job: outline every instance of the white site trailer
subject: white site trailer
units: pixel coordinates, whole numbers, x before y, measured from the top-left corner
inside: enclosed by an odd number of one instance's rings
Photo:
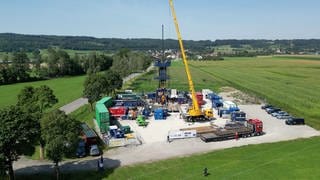
[[[192,138],[197,137],[197,133],[196,130],[170,130],[168,134],[168,139],[166,140],[170,141],[176,139]]]
[[[177,89],[171,89],[170,96],[170,98],[177,98],[178,97],[177,93]]]
[[[207,98],[207,95],[211,93],[213,93],[213,91],[209,89],[202,89],[202,94],[204,98]]]

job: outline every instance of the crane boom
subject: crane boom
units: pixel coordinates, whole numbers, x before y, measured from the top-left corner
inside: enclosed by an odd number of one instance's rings
[[[191,93],[192,102],[192,106],[189,110],[189,115],[193,117],[202,116],[203,114],[200,108],[199,107],[196,96],[196,92],[195,91],[194,86],[189,68],[187,59],[186,57],[184,48],[181,35],[179,28],[178,22],[174,7],[173,2],[173,0],[169,0],[169,2],[173,18],[175,26],[176,32],[178,39],[179,44],[185,69],[187,76],[189,87],[189,89]]]

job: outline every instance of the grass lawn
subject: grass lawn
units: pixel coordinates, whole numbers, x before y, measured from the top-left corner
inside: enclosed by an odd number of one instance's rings
[[[313,137],[313,138],[282,142],[256,145],[251,145],[211,152],[209,153],[194,155],[187,157],[176,158],[149,163],[140,164],[113,169],[109,169],[100,174],[94,171],[86,172],[75,172],[62,175],[63,179],[113,179],[117,180],[122,179],[207,179],[320,179],[320,172],[317,167],[320,167],[320,153],[317,152],[320,147],[320,137]],[[41,175],[19,176],[16,179],[52,179],[53,175],[39,174]],[[207,167],[210,174],[208,177],[203,177],[202,173],[205,166]]]
[[[0,86],[0,108],[11,105],[15,105],[17,101],[17,96],[20,92],[25,86],[31,86],[38,87],[42,85],[46,85],[53,89],[54,93],[57,97],[59,101],[54,107],[55,108],[61,107],[62,106],[82,96],[83,86],[84,81],[86,76],[78,76],[74,77],[69,77],[59,78],[48,80],[32,82],[12,84],[13,85],[4,85]]]
[[[82,122],[88,123],[89,127],[94,128],[94,124],[93,119],[95,116],[95,111],[93,110],[91,110],[91,108],[89,104],[85,105],[74,111],[75,112],[70,113],[71,116]]]
[[[281,57],[259,57],[249,58],[245,57],[237,58],[227,58],[223,61],[190,61],[190,69],[195,87],[198,91],[204,88],[219,90],[219,87],[227,85],[235,87],[248,93],[252,93],[269,102],[280,107],[294,115],[304,117],[307,123],[315,128],[320,129],[320,80],[319,76],[320,72],[320,62],[316,59],[320,57],[300,56],[285,56]],[[175,61],[169,69],[169,74],[171,78],[169,82],[169,88],[175,88],[184,90],[188,90],[188,86],[183,64],[181,61]],[[157,83],[153,78],[156,74],[150,74],[139,79],[131,84],[132,89],[139,90],[145,89],[154,90],[157,88]]]

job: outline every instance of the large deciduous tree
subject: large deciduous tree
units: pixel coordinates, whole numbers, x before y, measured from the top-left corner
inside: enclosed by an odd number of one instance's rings
[[[39,107],[40,113],[43,113],[44,110],[51,107],[58,102],[58,100],[54,94],[52,89],[49,87],[45,85],[43,85],[35,89],[35,101],[38,107]]]
[[[11,68],[13,72],[16,76],[18,81],[22,82],[28,80],[30,77],[28,73],[27,73],[29,70],[29,58],[28,58],[26,53],[22,51],[18,52],[15,52],[13,55],[12,64]]]
[[[120,89],[122,87],[123,81],[123,80],[118,72],[113,70],[108,70],[107,72],[106,70],[105,76],[108,86],[109,92],[113,92],[111,93],[115,94],[115,90]]]
[[[25,110],[34,115],[35,118],[39,121],[42,116],[44,111],[49,108],[51,107],[58,102],[58,100],[54,94],[52,89],[45,85],[41,86],[37,88],[33,88],[32,86],[27,86],[21,90],[21,91],[18,95],[18,99],[17,106],[23,107]],[[43,141],[40,137],[40,159],[43,159],[44,152],[43,147]]]
[[[12,106],[2,110],[0,110],[0,159],[5,160],[0,165],[0,167],[7,171],[8,171],[10,179],[14,179],[13,162],[14,161],[18,160],[19,156],[26,153],[26,150],[34,149],[34,146],[39,138],[40,133],[39,132],[40,126],[39,121],[30,114],[25,112],[21,107],[16,106],[16,107]],[[3,169],[1,170],[3,173]]]
[[[41,61],[41,53],[39,49],[37,49],[32,52],[33,57],[33,61],[34,67],[35,68],[37,73],[41,72],[40,71]]]
[[[90,103],[91,107],[92,110],[93,108],[93,103],[100,99],[101,98],[103,94],[107,93],[108,89],[108,85],[105,77],[99,74],[90,74],[86,79],[84,85],[84,89],[83,94],[87,99],[88,97],[88,102]]]
[[[17,106],[21,106],[25,108],[31,112],[32,113],[37,113],[35,112],[43,113],[45,109],[52,107],[52,106],[58,102],[58,100],[54,94],[52,89],[46,85],[42,85],[42,86],[35,88],[31,86],[28,86],[24,87],[18,95],[18,99]]]
[[[84,89],[83,93],[84,97],[88,98],[88,102],[90,103],[91,107],[92,111],[93,109],[93,103],[99,100],[103,95],[107,95],[115,92],[116,89],[120,89],[122,86],[123,81],[120,75],[117,71],[112,70],[108,70],[104,75],[98,74],[90,74],[85,81],[84,85]]]
[[[75,119],[68,116],[62,111],[58,110],[55,110],[45,115],[44,115],[41,121],[41,132],[42,132],[41,136],[45,143],[45,148],[47,153],[47,157],[54,162],[55,166],[56,174],[58,180],[59,177],[59,163],[64,156],[68,156],[71,153],[75,151],[80,133],[81,129],[80,126],[80,122]]]

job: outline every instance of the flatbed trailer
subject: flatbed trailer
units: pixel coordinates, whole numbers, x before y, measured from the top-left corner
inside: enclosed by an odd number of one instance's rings
[[[260,120],[256,119],[252,119],[248,120],[246,125],[244,124],[237,124],[236,126],[224,128],[216,129],[216,131],[205,133],[199,135],[200,139],[205,142],[218,141],[239,138],[244,137],[248,137],[262,135],[263,133],[262,129],[263,129],[262,123]]]

